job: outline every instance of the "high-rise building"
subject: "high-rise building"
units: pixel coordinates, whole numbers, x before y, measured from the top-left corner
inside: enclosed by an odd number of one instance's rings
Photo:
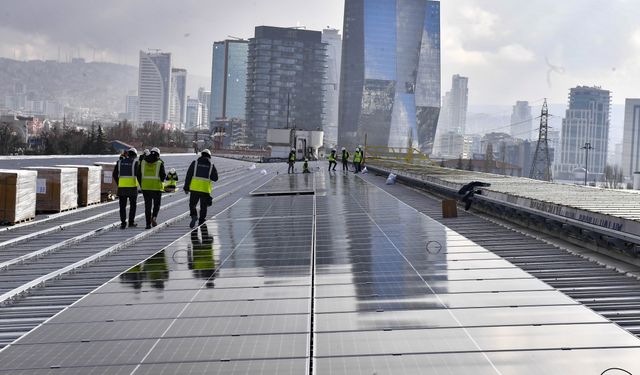
[[[127,120],[137,123],[138,105],[138,96],[136,95],[127,95],[126,97],[125,108],[125,112]]]
[[[245,112],[247,80],[248,40],[226,40],[213,43],[211,91],[210,104],[207,104],[208,120],[210,122],[221,119],[245,119]]]
[[[447,99],[448,125],[450,130],[460,134],[466,134],[466,121],[468,106],[468,78],[456,74],[452,78],[452,87],[450,92],[445,95]]]
[[[149,52],[140,51],[138,93],[139,100],[138,111],[138,123],[150,122],[165,123],[169,117],[171,78],[171,53]]]
[[[342,38],[337,29],[328,28],[323,30],[322,35],[322,42],[327,44],[327,72],[324,83],[324,100],[325,104],[323,125],[324,137],[324,144],[326,149],[337,146],[338,130],[338,123],[340,74],[342,47]]]
[[[301,29],[260,26],[255,28],[255,36],[249,42],[249,51],[247,79],[246,117],[250,141],[257,145],[267,145],[267,129],[292,127],[303,130],[318,130],[322,129],[323,107],[323,86],[326,73],[326,45],[321,40],[322,32]]]
[[[192,99],[188,97],[187,99],[186,112],[186,128],[190,128],[199,127],[202,123],[202,103],[197,99]]]
[[[208,125],[209,119],[209,110],[211,99],[211,91],[207,91],[202,87],[201,86],[198,90],[198,99],[202,105],[202,121]]]
[[[530,140],[537,138],[537,133],[534,138],[533,129],[533,120],[531,108],[528,101],[517,101],[513,109],[511,117],[510,133],[512,137],[521,139]]]
[[[569,105],[562,123],[560,152],[555,167],[555,177],[560,179],[571,180],[575,178],[576,172],[582,168],[588,167],[589,181],[599,180],[606,164],[610,118],[610,106],[611,98],[610,91],[595,87],[578,86],[570,90]],[[585,149],[587,143],[591,146],[589,150]],[[588,152],[588,160],[585,159]]]
[[[186,89],[187,71],[184,69],[172,68],[171,81],[170,111],[170,116],[169,121],[175,125],[182,127],[186,122]]]
[[[633,177],[633,173],[640,171],[640,99],[625,99],[625,108],[622,155],[622,166],[624,174],[628,177]]]
[[[339,128],[338,137],[340,145],[353,145],[362,144],[366,134],[369,145],[404,147],[419,147],[430,154],[432,148],[439,116],[441,92],[440,61],[440,5],[439,1],[413,0],[345,0],[340,90]]]

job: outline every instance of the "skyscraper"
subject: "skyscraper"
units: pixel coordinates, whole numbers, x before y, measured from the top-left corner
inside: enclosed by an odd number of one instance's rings
[[[198,90],[198,99],[199,101],[202,105],[202,122],[208,125],[209,119],[209,110],[211,99],[211,92],[206,90],[202,87],[201,86]]]
[[[199,127],[202,122],[202,103],[200,103],[198,99],[187,98],[186,111],[186,128],[190,128]]]
[[[448,111],[449,129],[459,134],[466,134],[466,121],[468,106],[468,78],[457,74],[452,77],[452,87],[450,92],[445,97],[449,98],[447,103]]]
[[[433,145],[440,107],[440,5],[439,1],[413,0],[346,0],[344,17],[339,124],[339,144],[344,145],[355,145],[363,143],[366,134],[370,145],[404,147],[419,147],[429,153]]]
[[[137,95],[131,95],[131,94],[126,96],[125,109],[127,120],[137,123],[138,107],[139,99]]]
[[[283,28],[260,26],[255,28],[255,37],[249,40],[249,54],[247,76],[246,118],[249,132],[250,141],[257,145],[265,145],[267,140],[267,128],[287,128],[288,127],[306,130],[318,130],[322,129],[323,105],[323,87],[326,71],[326,45],[321,40],[322,32],[290,28]]]
[[[628,177],[633,177],[634,172],[640,171],[640,99],[626,99],[625,102],[624,130],[623,137],[622,166],[624,174]]]
[[[327,43],[327,72],[324,83],[324,97],[325,106],[323,123],[324,139],[325,148],[333,147],[337,145],[338,131],[338,122],[340,75],[342,44],[342,38],[337,29],[328,28],[323,30],[322,35],[322,42]]]
[[[139,100],[138,109],[138,122],[143,123],[148,121],[160,123],[166,122],[169,118],[171,75],[171,53],[150,52],[148,53],[140,51],[138,93]]]
[[[510,133],[512,137],[528,140],[534,139],[533,132],[533,122],[531,108],[528,101],[517,101],[515,106],[513,108],[511,119]]]
[[[610,92],[597,87],[578,86],[570,89],[569,104],[565,117],[562,122],[562,132],[559,159],[555,165],[556,171],[555,176],[560,179],[571,180],[575,178],[574,171],[585,167],[585,162],[587,150],[583,148],[587,142],[591,147],[588,152],[588,165],[589,181],[598,180],[603,172],[606,164],[610,118],[610,105],[611,99]]]
[[[212,66],[212,74],[210,98],[210,104],[207,104],[208,120],[212,122],[219,119],[244,119],[246,98],[248,45],[248,41],[244,40],[226,40],[213,43]]]
[[[175,125],[182,127],[186,122],[186,89],[187,71],[184,69],[172,68],[171,73],[171,85],[170,108],[170,116],[169,121]]]

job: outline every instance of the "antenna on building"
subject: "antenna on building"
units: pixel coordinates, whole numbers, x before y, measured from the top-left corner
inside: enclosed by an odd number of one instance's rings
[[[228,38],[241,41],[244,41],[245,39],[240,37],[229,35],[227,35]]]
[[[548,141],[548,119],[549,115],[546,97],[542,107],[540,120],[539,135],[534,156],[529,178],[545,181],[551,181],[550,161]]]

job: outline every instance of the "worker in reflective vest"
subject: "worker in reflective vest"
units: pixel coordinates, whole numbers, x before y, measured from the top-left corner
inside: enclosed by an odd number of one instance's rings
[[[137,151],[134,147],[128,150],[126,158],[121,159],[117,162],[112,174],[113,180],[118,184],[117,194],[119,199],[119,203],[121,224],[121,229],[125,229],[127,225],[126,205],[128,200],[130,206],[128,218],[129,227],[136,227],[135,219],[138,190],[138,181],[136,178],[136,172],[138,168]]]
[[[296,154],[295,149],[292,148],[289,154],[288,159],[288,174],[290,173],[294,173],[294,166],[296,159]]]
[[[162,193],[164,189],[163,183],[166,178],[166,174],[163,161],[160,158],[160,150],[155,146],[141,163],[138,174],[145,203],[145,209],[146,229],[157,226],[157,217],[160,209]]]
[[[342,147],[342,154],[341,158],[342,164],[342,168],[343,172],[347,171],[348,173],[348,162],[350,154],[348,152],[345,147]]]
[[[178,176],[175,169],[173,168],[172,167],[167,175],[165,183],[165,192],[173,192],[175,191],[177,186]]]
[[[355,173],[359,173],[361,171],[362,153],[361,149],[359,147],[357,147],[354,153],[353,162],[355,170]]]
[[[211,153],[207,148],[201,152],[201,156],[196,160],[191,163],[186,175],[184,189],[186,194],[190,194],[189,206],[191,218],[190,227],[194,228],[198,220],[199,225],[203,224],[206,220],[208,206],[212,205],[212,199],[211,195],[213,182],[218,181],[218,174],[214,164],[211,159]],[[199,202],[200,206],[200,211],[199,216],[196,208]]]
[[[336,150],[334,149],[332,149],[330,155],[328,156],[329,164],[329,169],[327,170],[331,171],[332,170],[331,166],[333,165],[333,170],[334,172],[337,165],[336,158]]]

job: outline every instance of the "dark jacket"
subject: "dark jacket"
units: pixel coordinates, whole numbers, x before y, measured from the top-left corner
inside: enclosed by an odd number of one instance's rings
[[[160,181],[164,182],[166,178],[166,174],[164,166],[164,163],[154,152],[143,159],[147,163],[153,163],[157,161],[161,162],[159,174]],[[142,161],[139,161],[138,167],[136,173],[136,175],[139,185],[142,186]]]
[[[342,152],[342,156],[341,158],[343,163],[349,162],[348,161],[350,155],[348,151],[344,150]]]
[[[138,187],[118,187],[117,192],[117,196],[138,196]],[[119,163],[117,163],[113,171],[112,177],[117,186],[119,179]],[[139,162],[135,161],[134,167],[136,170],[136,175],[139,168]],[[131,158],[134,160],[137,158]]]
[[[213,165],[213,168],[211,169],[210,180],[214,181],[214,182],[218,181],[218,173],[215,166],[212,162],[210,158],[205,156],[201,156],[196,160],[191,163],[186,175],[185,180],[184,191],[189,191],[189,187],[191,182],[192,176],[193,178],[196,163],[208,165]]]

